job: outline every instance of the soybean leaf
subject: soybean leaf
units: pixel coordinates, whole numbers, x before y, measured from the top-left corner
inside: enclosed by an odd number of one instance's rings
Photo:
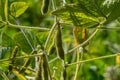
[[[4,5],[4,0],[0,0],[0,15],[2,18],[3,20],[4,18],[4,7],[3,3]]]
[[[2,46],[5,47],[11,47],[15,44],[12,38],[10,37],[5,33],[3,33],[2,36]]]
[[[0,49],[0,59],[4,59],[5,58],[7,54],[5,53],[9,53],[10,49],[11,48],[5,47],[1,48]]]
[[[120,1],[118,0],[98,0],[100,1],[96,0],[79,0],[78,3],[68,4],[59,8],[52,12],[52,14],[57,16],[61,18],[64,21],[71,24],[72,22],[74,25],[78,25],[82,27],[93,27],[97,25],[102,21],[103,23],[113,21],[111,20],[116,20],[117,18],[117,16],[118,18],[120,14],[118,13],[120,11]],[[106,3],[110,2],[109,3],[109,4]],[[118,10],[118,12],[116,11]],[[101,19],[103,20],[100,20]]]
[[[2,17],[0,15],[0,21],[2,21]]]
[[[0,29],[1,29],[7,24],[5,23],[0,22]]]
[[[2,77],[6,80],[9,80],[6,74],[3,70],[0,70],[0,73]]]
[[[91,11],[93,10],[87,10],[87,8],[85,6],[81,5],[81,6],[78,4],[69,4],[71,5],[66,5],[59,9],[57,9],[57,10],[52,12],[52,14],[56,15],[62,18],[62,20],[66,21],[68,23],[73,23],[74,25],[78,25],[82,27],[90,27],[98,24],[99,22],[97,17],[100,15]],[[76,22],[78,23],[75,23]]]
[[[120,17],[116,20],[119,22],[120,22]]]
[[[108,17],[108,22],[112,21],[119,18],[117,17],[120,17],[120,12],[119,14],[120,10],[120,1],[116,3],[115,2],[113,8]]]
[[[19,33],[15,34],[14,39],[16,43],[22,50],[23,51],[29,54],[32,50],[30,46],[24,36],[21,32],[17,32]]]
[[[28,8],[28,4],[24,2],[15,2],[11,4],[10,7],[11,14],[15,17],[18,17],[24,13],[27,9]]]

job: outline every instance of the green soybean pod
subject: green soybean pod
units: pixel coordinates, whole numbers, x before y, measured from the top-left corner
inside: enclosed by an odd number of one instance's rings
[[[50,0],[43,0],[42,2],[41,13],[44,14],[48,12],[48,11]]]
[[[43,80],[43,56],[40,56],[42,57],[38,57],[40,58],[39,61],[37,73],[35,79],[36,80]]]
[[[15,60],[12,58],[15,58],[18,52],[18,46],[15,46],[10,57],[10,59],[13,59],[10,64],[9,67],[10,72],[11,71],[13,67],[11,66],[13,65]]]
[[[48,51],[48,55],[50,55],[56,52],[56,48],[54,42],[54,40]]]
[[[62,37],[61,32],[60,25],[58,23],[57,33],[55,38],[55,42],[57,53],[57,54],[60,58],[64,60],[64,51],[62,45],[62,39],[61,35]]]
[[[63,70],[63,80],[66,80],[67,72],[65,67]]]
[[[49,80],[49,77],[48,66],[45,56],[45,54],[43,54],[43,64],[44,76],[44,80]]]

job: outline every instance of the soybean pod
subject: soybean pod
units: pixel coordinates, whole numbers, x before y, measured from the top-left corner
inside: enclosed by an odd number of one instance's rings
[[[64,60],[64,51],[62,45],[62,37],[61,33],[60,24],[58,23],[57,31],[55,39],[55,42],[57,54],[60,58]]]
[[[48,51],[48,55],[50,55],[56,52],[56,50],[54,42],[54,40],[50,47]]]
[[[81,27],[77,26],[76,25],[73,29],[73,33],[75,40],[76,45],[78,45],[85,41],[87,38],[87,32],[86,28]]]
[[[44,14],[48,12],[48,11],[50,0],[43,0],[42,2],[41,13]]]
[[[48,66],[45,56],[45,54],[43,54],[43,64],[44,76],[44,80],[49,80],[49,77]]]
[[[36,80],[43,80],[43,56],[41,56],[40,58],[39,56],[39,61],[37,73],[35,79]]]
[[[11,66],[14,64],[15,60],[14,59],[16,56],[18,52],[18,46],[14,46],[16,47],[14,48],[10,57],[10,59],[13,59],[10,64],[9,67],[10,72],[11,71],[13,67]]]
[[[63,67],[62,73],[63,77],[63,80],[66,80],[67,74],[66,67]]]

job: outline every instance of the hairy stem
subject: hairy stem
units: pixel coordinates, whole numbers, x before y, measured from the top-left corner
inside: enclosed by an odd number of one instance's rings
[[[33,55],[21,56],[13,58],[15,59],[28,58],[37,57],[42,55],[40,54],[35,54]],[[6,59],[1,59],[0,62],[9,61],[14,59],[8,58]]]
[[[47,38],[47,40],[46,40],[44,49],[46,49],[49,41],[54,30],[57,24],[56,22],[55,22],[52,27]]]
[[[80,64],[76,64],[76,69],[75,73],[74,80],[77,80],[77,77],[79,69]],[[80,52],[79,54],[78,49],[76,53],[77,57],[77,62],[79,62]]]
[[[26,26],[18,25],[10,24],[12,23],[8,22],[8,26],[10,26],[16,28],[29,29],[34,29],[42,31],[49,31],[49,29],[47,28],[35,27]]]
[[[70,66],[81,63],[84,63],[97,60],[102,59],[113,57],[118,56],[116,55],[120,55],[120,53],[118,53],[116,54],[110,55],[98,57],[86,60],[84,60],[77,62],[69,64],[66,65],[69,66]]]

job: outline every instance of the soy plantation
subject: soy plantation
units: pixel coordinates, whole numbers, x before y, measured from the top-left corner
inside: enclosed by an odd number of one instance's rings
[[[0,0],[0,80],[120,80],[120,0]]]

